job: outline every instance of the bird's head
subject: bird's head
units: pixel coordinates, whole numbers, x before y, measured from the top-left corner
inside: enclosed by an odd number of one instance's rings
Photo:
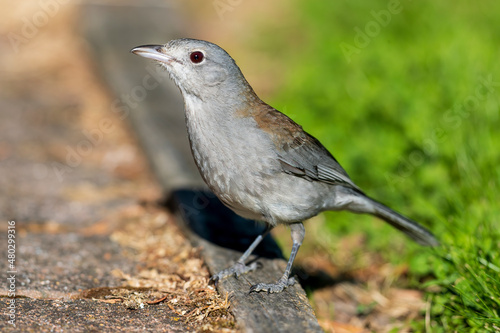
[[[172,78],[183,94],[185,98],[195,97],[205,101],[220,98],[230,98],[247,94],[254,94],[235,62],[227,52],[213,43],[194,39],[175,39],[164,45],[145,45],[134,48],[130,51],[137,55],[154,60],[167,70]]]

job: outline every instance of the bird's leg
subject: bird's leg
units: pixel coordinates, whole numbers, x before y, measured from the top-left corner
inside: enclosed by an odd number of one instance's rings
[[[240,258],[236,262],[233,266],[221,271],[214,275],[210,278],[210,282],[217,284],[219,280],[221,280],[227,277],[232,275],[237,278],[241,275],[257,269],[258,265],[257,262],[254,262],[248,266],[244,263],[254,250],[273,228],[274,227],[268,224],[266,231],[262,234],[258,236]]]
[[[266,291],[269,293],[277,293],[282,291],[289,286],[294,285],[296,281],[294,277],[290,278],[289,277],[292,267],[293,262],[300,247],[303,241],[305,235],[305,231],[304,227],[302,223],[295,223],[290,225],[293,245],[290,257],[288,261],[287,266],[283,275],[276,283],[272,284],[260,283],[255,285],[250,288],[250,292]]]

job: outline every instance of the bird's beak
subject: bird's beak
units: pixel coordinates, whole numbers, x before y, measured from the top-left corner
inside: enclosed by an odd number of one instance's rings
[[[173,57],[163,52],[164,48],[163,45],[142,45],[144,46],[139,46],[132,49],[130,52],[140,56],[158,61],[167,64],[176,59],[173,58]]]

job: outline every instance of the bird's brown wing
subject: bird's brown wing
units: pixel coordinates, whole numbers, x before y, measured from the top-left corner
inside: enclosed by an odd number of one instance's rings
[[[258,112],[253,115],[260,128],[269,134],[278,151],[278,158],[284,172],[313,181],[319,181],[331,184],[344,185],[353,188],[360,190],[350,179],[346,172],[326,148],[316,139],[303,130],[301,126],[296,123],[287,116],[264,103],[260,108]]]

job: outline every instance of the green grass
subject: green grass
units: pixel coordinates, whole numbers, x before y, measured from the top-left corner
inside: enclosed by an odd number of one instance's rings
[[[367,23],[374,20],[371,11],[387,10],[389,1],[346,1],[294,0],[295,13],[278,31],[263,21],[263,38],[254,42],[277,60],[285,70],[283,84],[270,103],[289,115],[323,143],[334,154],[351,176],[367,193],[429,227],[442,240],[443,246],[433,252],[414,245],[396,231],[369,218],[351,214],[327,214],[327,231],[339,237],[364,229],[370,250],[381,252],[391,263],[409,262],[412,285],[429,291],[433,332],[500,330],[500,195],[500,2],[401,1],[401,13],[391,15],[391,21],[372,37],[367,45],[347,59],[340,46],[347,44],[355,46],[355,26],[363,30]],[[424,322],[416,322],[414,330],[425,331]]]

